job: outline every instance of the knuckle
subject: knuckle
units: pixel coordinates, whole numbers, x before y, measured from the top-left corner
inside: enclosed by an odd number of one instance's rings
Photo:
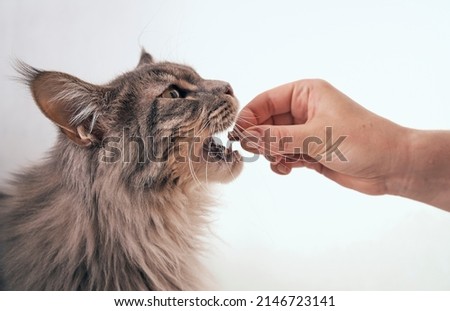
[[[328,81],[321,79],[313,79],[312,81],[311,79],[311,84],[313,87],[321,89],[322,88],[327,88],[331,86],[331,85]]]

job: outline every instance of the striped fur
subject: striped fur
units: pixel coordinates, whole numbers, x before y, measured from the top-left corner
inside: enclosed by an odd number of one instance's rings
[[[198,258],[202,251],[202,238],[207,222],[208,210],[213,203],[206,189],[209,182],[226,182],[233,179],[241,171],[242,165],[239,160],[210,162],[205,159],[184,161],[180,156],[193,151],[201,154],[202,144],[186,146],[174,143],[195,137],[204,139],[230,126],[234,120],[238,106],[227,83],[202,79],[194,70],[186,66],[165,62],[154,62],[151,56],[143,51],[138,67],[102,86],[97,86],[63,73],[37,70],[24,64],[18,64],[19,71],[30,86],[35,100],[45,115],[55,123],[60,130],[57,142],[43,161],[15,176],[14,180],[0,195],[0,284],[9,290],[184,290],[205,289],[202,277],[206,273],[200,266]],[[142,141],[152,140],[147,148],[153,154],[166,156],[153,159],[141,152]],[[175,87],[183,95],[179,98],[167,98],[165,94]],[[120,150],[119,146],[127,146],[128,161],[124,161],[125,149],[111,157],[111,150]],[[108,145],[116,148],[108,151]]]

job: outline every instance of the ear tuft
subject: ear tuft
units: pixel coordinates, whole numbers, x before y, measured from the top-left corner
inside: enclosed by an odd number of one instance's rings
[[[154,63],[153,57],[143,48],[142,47],[140,59],[137,67],[144,66],[142,65],[150,64]]]
[[[43,71],[33,67],[22,61],[23,60],[16,59],[13,64],[13,67],[15,70],[19,75],[18,80],[22,82],[31,87],[32,82],[39,74],[43,72]]]
[[[45,116],[56,124],[66,136],[81,146],[89,146],[96,143],[102,139],[103,133],[96,124],[98,118],[101,114],[101,108],[105,105],[104,101],[106,90],[104,87],[96,86],[64,73],[43,71],[34,68],[22,62],[17,62],[16,69],[21,76],[21,79],[29,85],[36,103]]]

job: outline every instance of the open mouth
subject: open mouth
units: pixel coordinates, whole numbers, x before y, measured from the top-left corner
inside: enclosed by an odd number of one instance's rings
[[[225,147],[220,139],[217,137],[218,133],[223,132],[232,127],[236,118],[237,110],[237,102],[232,93],[227,95],[227,101],[218,109],[213,112],[213,117],[209,121],[209,136],[204,139],[202,147],[202,151],[203,159],[208,162],[229,163],[233,164],[240,162],[242,158],[238,151],[232,149],[232,144],[233,140],[228,139]]]
[[[241,159],[239,152],[235,150],[233,152],[231,142],[229,142],[227,147],[221,144],[220,138],[214,137],[209,137],[204,140],[202,151],[203,149],[203,158],[209,162],[228,162],[230,163],[235,162],[239,162]]]

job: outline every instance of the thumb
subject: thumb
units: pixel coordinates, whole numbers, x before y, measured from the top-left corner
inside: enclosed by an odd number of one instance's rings
[[[311,151],[315,151],[320,148],[311,148],[315,143],[316,147],[317,147],[324,142],[319,137],[315,136],[309,125],[303,124],[296,125],[264,125],[251,127],[242,133],[242,137],[244,137],[241,142],[243,148],[249,151],[256,149],[261,153],[268,155],[293,154],[299,154],[303,153],[314,157],[315,152],[310,153]]]

